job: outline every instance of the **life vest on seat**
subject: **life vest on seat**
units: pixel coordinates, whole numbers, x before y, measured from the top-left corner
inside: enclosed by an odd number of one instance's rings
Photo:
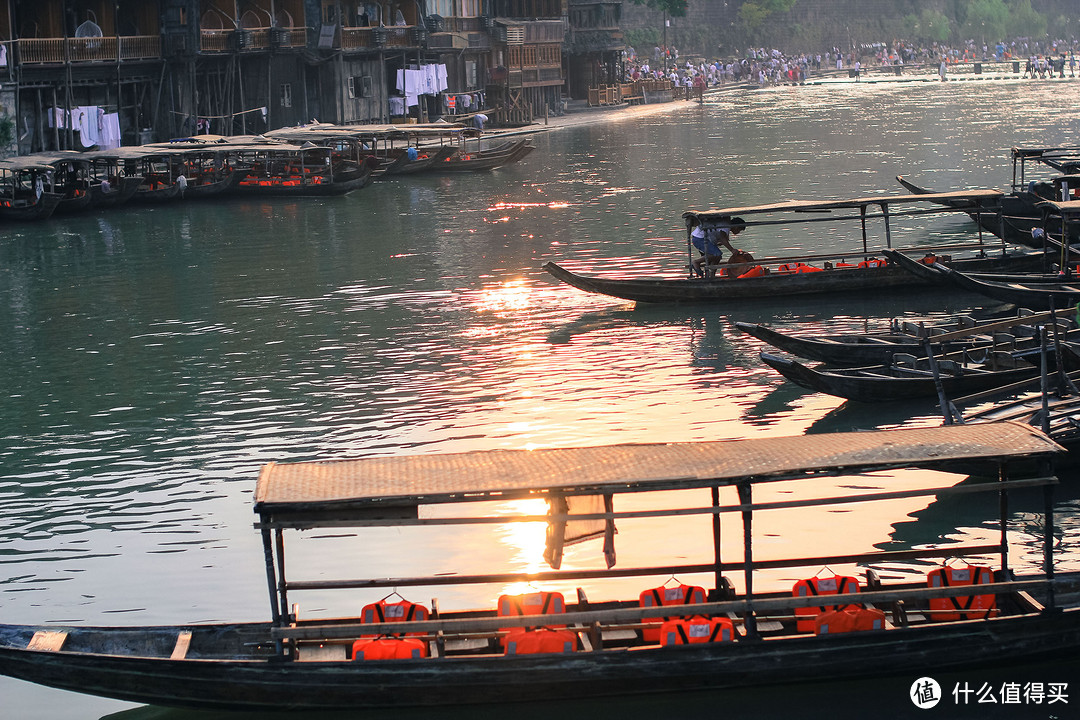
[[[399,659],[415,659],[428,657],[427,644],[420,640],[413,638],[392,638],[383,637],[374,639],[362,638],[353,642],[351,658],[353,661]]]
[[[880,610],[849,606],[842,609],[821,613],[814,618],[814,631],[815,635],[840,633],[871,630],[885,629],[885,613]]]
[[[676,618],[665,620],[660,627],[660,642],[662,646],[716,642],[728,642],[734,640],[734,622],[728,618],[708,618],[700,616],[689,618]]]
[[[798,272],[798,263],[785,263],[778,266],[777,271],[778,274],[794,274]]]
[[[924,257],[919,260],[919,262],[925,265],[934,265],[937,261],[937,256],[933,253],[927,253]]]
[[[821,268],[814,267],[804,263],[798,263],[796,271],[798,273],[810,273],[821,272],[824,270]]]
[[[793,595],[797,597],[818,596],[854,593],[859,592],[859,583],[855,577],[835,575],[831,577],[816,577],[798,581],[793,588]],[[814,632],[814,619],[819,614],[845,608],[861,608],[857,603],[840,607],[827,605],[795,608],[794,613],[797,619],[797,629],[801,632]]]
[[[570,630],[545,628],[533,629],[513,628],[504,639],[505,655],[514,655],[550,653],[567,653],[572,652],[576,649],[577,637],[576,633]]]
[[[887,261],[883,259],[874,258],[870,258],[859,262],[857,266],[859,268],[875,268],[884,267],[887,265]]]
[[[673,587],[662,586],[644,591],[639,595],[639,607],[653,607],[683,605],[703,603],[707,600],[703,587],[681,584]],[[666,618],[658,617],[643,618],[642,622],[647,625],[642,630],[642,637],[647,642],[655,643],[660,641],[662,622],[678,616],[670,616]]]
[[[764,276],[766,273],[765,267],[758,265],[751,268],[737,277],[740,278],[751,278]]]
[[[561,592],[554,592],[540,591],[540,592],[518,595],[501,595],[498,600],[497,607],[497,615],[503,617],[509,617],[533,615],[551,615],[565,613],[565,604],[564,597]],[[510,636],[533,628],[516,627],[504,629],[510,635],[500,638],[501,645],[506,649]],[[552,625],[544,623],[547,628],[564,628],[566,625]]]
[[[381,623],[419,621],[429,620],[429,612],[425,606],[405,600],[389,604],[385,599],[364,606],[361,612],[361,623]],[[423,635],[423,633],[409,633],[405,636]],[[361,638],[374,637],[374,635],[362,635]],[[401,637],[401,634],[395,634],[391,637]]]
[[[860,266],[855,264],[854,264],[841,261],[841,262],[836,263],[834,267],[839,269],[840,268],[856,268]]]
[[[534,593],[510,596],[511,595],[501,595],[498,600],[497,610],[498,616],[514,616],[555,614],[565,612],[564,596],[559,592],[550,592],[542,591]]]
[[[996,596],[992,593],[978,595],[930,599],[929,604],[930,610],[943,612],[933,612],[930,617],[935,620],[951,620],[981,618],[988,618],[996,608]],[[959,567],[944,566],[928,572],[928,585],[932,588],[984,584],[993,582],[993,574],[990,568],[970,565]]]

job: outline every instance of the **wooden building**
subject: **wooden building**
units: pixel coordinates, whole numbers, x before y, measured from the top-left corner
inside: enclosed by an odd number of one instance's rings
[[[109,0],[0,0],[0,153],[7,153],[137,144],[202,133],[251,134],[307,122],[362,123],[434,119],[448,112],[464,93],[498,123],[528,123],[563,101],[566,63],[575,84],[585,86],[610,73],[621,39],[617,29],[619,2],[573,4],[569,25],[567,0]],[[406,75],[426,71],[439,82],[417,90]],[[571,60],[563,57],[568,36],[575,50]]]

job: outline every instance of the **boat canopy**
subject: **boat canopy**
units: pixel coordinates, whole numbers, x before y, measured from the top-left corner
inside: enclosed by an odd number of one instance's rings
[[[364,524],[364,520],[417,518],[420,505],[572,495],[588,495],[711,487],[801,478],[821,474],[848,474],[901,467],[929,467],[979,459],[1000,461],[1053,455],[1062,449],[1039,431],[1022,424],[998,423],[832,434],[826,440],[816,435],[724,441],[662,444],[638,444],[544,450],[498,450],[455,454],[419,455],[318,462],[271,463],[263,467],[256,489],[255,506],[263,528],[305,527],[336,524]]]
[[[972,190],[915,195],[877,196],[849,199],[803,201],[805,200],[792,200],[764,205],[704,210],[706,211],[686,211],[683,216],[687,220],[696,219],[705,223],[713,223],[726,221],[735,216],[785,212],[826,212],[836,210],[859,210],[865,212],[866,208],[874,206],[886,207],[894,205],[933,204],[950,204],[952,210],[968,208],[955,204],[967,201],[971,208],[980,207],[994,208],[1004,194],[1000,191],[988,189],[970,189]]]

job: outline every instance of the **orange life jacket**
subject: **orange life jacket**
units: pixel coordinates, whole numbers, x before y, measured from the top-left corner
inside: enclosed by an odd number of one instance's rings
[[[669,619],[663,622],[660,629],[660,644],[664,646],[713,642],[725,642],[732,641],[734,637],[734,624],[730,618],[708,618],[700,616],[696,616],[688,619],[682,618]]]
[[[777,274],[795,274],[798,270],[798,263],[786,263],[780,265],[777,269]]]
[[[919,260],[920,263],[927,265],[933,265],[937,262],[937,257],[933,253],[929,253]]]
[[[885,613],[880,610],[849,606],[842,609],[818,614],[814,620],[814,635],[885,629]]]
[[[840,594],[855,593],[859,591],[859,583],[855,577],[834,575],[836,576],[822,578],[816,577],[798,581],[793,588],[793,595],[797,597],[818,596]],[[797,618],[797,629],[802,632],[814,632],[814,618],[821,613],[836,610],[838,606],[814,606],[797,608],[793,611]],[[860,608],[858,604],[851,604],[839,608]]]
[[[858,265],[849,263],[841,261],[841,262],[836,263],[835,268],[856,268],[860,266]]]
[[[507,595],[500,596],[498,600],[498,616],[516,616],[554,614],[565,612],[565,603],[562,593],[541,591],[534,593],[513,596]]]
[[[932,613],[931,618],[935,620],[952,620],[990,617],[996,606],[996,595],[990,594],[945,598],[932,598],[929,602],[930,610],[943,611]],[[928,587],[949,587],[993,583],[993,574],[990,568],[968,565],[961,567],[944,566],[928,573]]]
[[[765,269],[760,265],[758,265],[751,268],[742,274],[739,275],[738,278],[751,278],[764,276],[766,273]]]
[[[505,617],[533,615],[551,615],[565,613],[565,603],[563,593],[542,591],[534,593],[519,595],[501,595],[498,600],[497,609],[497,615]],[[511,635],[531,628],[516,627],[505,629]],[[506,648],[509,636],[500,638],[501,645]],[[562,628],[566,625],[551,625],[544,623],[547,628]]]
[[[575,651],[577,639],[576,635],[573,631],[544,628],[532,630],[514,627],[504,639],[505,655],[512,655],[550,653],[566,653]]]
[[[426,621],[429,617],[429,612],[425,606],[404,600],[393,603],[387,603],[384,599],[378,602],[366,605],[361,612],[361,623],[380,623],[418,621]],[[410,633],[407,635],[421,635],[424,633]],[[360,637],[375,637],[370,635]],[[392,637],[400,637],[399,634]]]
[[[857,266],[859,268],[873,268],[884,267],[887,263],[885,260],[876,258],[870,258],[870,259],[859,262]]]
[[[662,586],[644,591],[639,596],[639,606],[644,607],[650,607],[684,605],[706,602],[705,590],[701,587],[681,584],[673,587],[666,587]],[[643,618],[642,622],[648,626],[642,629],[642,636],[645,641],[654,643],[660,641],[662,625],[663,621],[673,619],[670,616],[666,618],[657,617]]]
[[[810,273],[821,272],[824,270],[821,268],[814,267],[804,263],[798,263],[796,273]]]
[[[378,638],[372,639],[360,638],[353,643],[351,659],[355,661],[370,660],[405,659],[423,658],[428,656],[426,642],[413,638]]]

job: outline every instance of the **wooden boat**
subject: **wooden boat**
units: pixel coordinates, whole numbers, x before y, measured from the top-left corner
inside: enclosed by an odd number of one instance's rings
[[[993,276],[968,274],[944,264],[936,264],[928,274],[925,268],[915,268],[916,262],[902,253],[893,253],[890,258],[915,276],[937,281],[941,285],[954,287],[980,294],[993,299],[1031,309],[1064,309],[1080,302],[1080,280],[1055,282],[1043,276],[1026,281],[1010,276],[997,280]]]
[[[940,389],[948,398],[990,390],[1040,376],[1040,368],[1013,353],[985,349],[964,355],[979,354],[975,362],[944,359],[936,360],[937,372],[929,363],[929,358],[917,358],[911,355],[895,354],[887,364],[852,368],[810,367],[791,359],[765,352],[760,353],[761,360],[789,380],[807,389],[851,400],[870,403],[902,401],[917,398],[938,398]],[[1037,364],[1039,348],[1033,350],[1033,359]]]
[[[784,297],[796,295],[909,288],[929,283],[917,280],[881,258],[881,250],[893,247],[890,219],[902,216],[961,211],[995,214],[1000,193],[993,190],[930,196],[899,195],[828,201],[790,201],[767,205],[684,213],[687,222],[688,254],[691,258],[689,235],[695,223],[708,228],[726,226],[734,216],[744,218],[746,227],[821,222],[859,221],[861,225],[861,246],[831,253],[757,259],[725,274],[727,267],[720,265],[714,277],[608,278],[578,274],[550,261],[543,268],[560,280],[581,290],[641,302],[696,302]],[[922,257],[928,254],[950,259],[953,265],[971,271],[998,271],[1030,269],[1043,265],[1040,254],[1029,252],[1010,252],[1003,243],[993,249],[982,242],[981,234],[978,242],[959,245],[912,247],[909,251]],[[872,249],[867,232],[868,220],[882,220],[885,238],[878,249]],[[758,276],[747,276],[746,269],[761,268]],[[947,200],[955,205],[940,204]],[[741,271],[743,276],[730,276]]]
[[[431,172],[446,173],[487,171],[518,162],[535,149],[530,140],[526,139],[513,140],[490,149],[475,148],[471,149],[466,148],[444,159],[441,163],[433,164],[427,169]]]
[[[972,214],[972,218],[985,230],[1007,241],[1037,248],[1043,246],[1040,236],[1043,226],[1043,213],[1040,205],[1047,200],[1057,202],[1075,199],[1074,194],[1080,186],[1080,148],[1039,148],[1015,147],[1011,149],[1012,163],[1012,180],[1009,192],[1002,197],[1000,218]],[[898,175],[897,180],[913,194],[933,194],[935,191],[917,185]],[[1052,170],[1056,176],[1032,178],[1028,168],[1033,165]],[[1080,227],[1071,227],[1069,231],[1069,243],[1080,241]]]
[[[11,220],[25,221],[46,219],[51,216],[63,198],[62,194],[45,190],[51,183],[52,167],[43,163],[16,157],[0,161],[0,217]]]
[[[854,367],[889,363],[897,353],[925,358],[928,346],[933,354],[953,353],[984,348],[1010,350],[1036,347],[1039,343],[1038,324],[1056,322],[1065,340],[1080,337],[1080,328],[1075,320],[1050,313],[1035,314],[1025,309],[1006,317],[997,316],[980,321],[970,316],[962,316],[951,322],[929,325],[893,319],[888,332],[876,333],[853,333],[818,336],[803,336],[780,332],[760,324],[740,322],[734,323],[736,329],[793,355],[837,367]]]
[[[232,160],[229,150],[221,144],[203,143],[196,138],[186,140],[142,146],[160,148],[169,152],[172,163],[172,172],[175,177],[182,177],[180,198],[185,199],[201,199],[231,193],[247,175],[247,167],[238,167]]]
[[[150,146],[132,146],[91,152],[86,154],[96,159],[103,159],[107,162],[115,162],[121,171],[123,177],[139,177],[140,183],[129,201],[152,203],[169,202],[178,199],[186,186],[186,180],[179,180],[182,175],[179,155],[162,148]]]
[[[376,164],[366,158],[358,162],[351,159],[335,158],[334,148],[309,144],[299,146],[276,142],[236,142],[229,145],[228,149],[236,164],[247,168],[247,175],[235,186],[239,194],[271,196],[335,196],[344,195],[364,187],[370,183]]]
[[[37,162],[52,167],[52,171],[49,175],[49,183],[46,188],[49,192],[59,194],[61,198],[54,212],[67,213],[83,210],[89,207],[93,201],[90,191],[90,162],[81,153],[74,151],[54,151],[22,156],[25,162]]]
[[[669,693],[883,676],[913,678],[949,669],[1010,668],[1072,656],[1080,649],[1080,609],[1072,604],[1075,576],[1055,574],[1053,504],[1048,498],[1041,543],[1047,559],[1043,573],[1016,578],[1009,567],[1010,527],[1002,516],[1000,540],[984,544],[950,542],[916,549],[760,560],[751,541],[754,517],[777,509],[851,505],[909,498],[1045,487],[1049,499],[1055,479],[1049,471],[1061,448],[1036,429],[1012,422],[732,441],[389,457],[347,461],[267,465],[260,476],[255,498],[271,603],[271,620],[263,623],[122,627],[0,625],[0,673],[56,687],[151,704],[254,710],[349,710],[418,706],[439,707]],[[599,520],[611,538],[615,521],[628,533],[642,517],[706,517],[714,552],[698,559],[676,540],[670,549],[684,564],[477,575],[377,578],[285,577],[285,533],[320,528],[328,540],[350,537],[356,528],[396,526],[405,534],[425,525],[480,525],[527,520],[551,522],[553,538],[580,521]],[[502,616],[495,609],[453,612],[433,607],[406,621],[416,604],[374,601],[360,617],[302,619],[290,602],[300,593],[407,591],[411,588],[514,583],[535,582],[551,589],[504,598]],[[827,593],[826,577],[762,592],[763,572],[811,573],[807,568],[938,561],[946,557],[1001,564],[991,582],[937,587],[924,577],[884,585],[873,570],[865,570],[865,592],[850,575],[824,599],[799,593],[808,583]],[[562,611],[540,615],[542,600],[558,603],[557,590],[587,578],[593,585],[629,577],[641,578],[644,596],[661,598],[660,605],[637,599],[595,601],[581,589]],[[957,484],[958,479],[908,485],[903,475],[877,476],[867,489],[866,473],[924,466],[952,470],[972,463],[991,463],[995,481]],[[833,497],[755,502],[754,494],[831,476],[859,476],[863,490]],[[463,514],[461,504],[549,497],[553,511],[547,515]],[[614,495],[665,492],[662,510],[615,512]],[[848,615],[875,618],[876,629],[837,633],[835,614],[819,605],[860,605]],[[741,519],[745,541],[741,552],[721,548],[721,520],[734,514]],[[705,642],[680,642],[679,630],[704,624],[724,630]],[[982,609],[958,620],[949,603],[974,596]],[[348,658],[374,649],[407,650],[405,659]],[[675,575],[710,585],[648,588]],[[866,525],[857,512],[829,515],[841,533],[845,518]],[[536,638],[558,640],[547,652],[525,652]],[[1039,472],[1030,479],[1017,471],[1035,462]],[[671,489],[687,491],[673,507]],[[658,641],[642,637],[659,626]],[[601,511],[587,509],[599,495]],[[673,608],[678,596],[692,601]]]

